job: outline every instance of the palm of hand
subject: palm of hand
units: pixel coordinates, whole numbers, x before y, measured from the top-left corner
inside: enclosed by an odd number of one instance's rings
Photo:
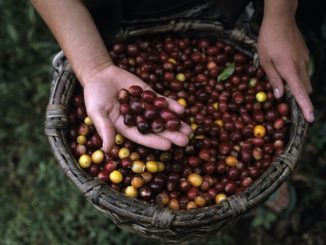
[[[170,148],[172,143],[182,146],[186,145],[188,142],[188,136],[191,132],[189,126],[183,123],[180,132],[163,132],[157,135],[151,134],[145,135],[141,135],[134,127],[130,128],[124,125],[123,118],[119,112],[119,103],[117,99],[117,93],[122,88],[128,88],[132,85],[137,85],[141,87],[145,90],[150,88],[150,87],[134,75],[126,71],[115,66],[110,66],[101,72],[96,74],[87,81],[84,87],[84,92],[85,102],[88,114],[92,118],[99,133],[103,140],[103,148],[106,152],[113,146],[114,140],[115,130],[137,143],[150,147],[163,150],[166,150]],[[180,114],[183,110],[183,107],[176,102],[168,99],[169,108]]]

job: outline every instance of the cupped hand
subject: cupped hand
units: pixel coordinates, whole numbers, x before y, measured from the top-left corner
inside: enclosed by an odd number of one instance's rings
[[[311,84],[308,73],[309,56],[309,52],[305,44],[302,36],[295,22],[294,18],[285,20],[281,18],[271,18],[267,19],[264,19],[260,30],[258,42],[258,51],[260,62],[266,73],[274,89],[274,94],[276,98],[280,98],[284,92],[284,85],[283,81],[286,81],[302,111],[306,120],[310,122],[314,121],[313,106],[309,97],[312,90]]]
[[[144,135],[139,133],[136,127],[129,127],[124,124],[123,117],[119,112],[119,102],[117,99],[117,93],[122,88],[128,88],[133,85],[137,85],[141,87],[145,90],[151,90],[151,88],[137,77],[134,75],[114,65],[110,65],[88,78],[84,83],[84,95],[87,112],[92,119],[97,130],[103,141],[103,149],[106,153],[114,146],[115,130],[122,134],[127,138],[139,144],[149,147],[161,150],[167,150],[171,147],[172,143],[179,146],[184,146],[188,144],[191,129],[187,124],[183,123],[179,131],[175,132],[165,131],[158,134],[148,134]],[[184,110],[183,106],[177,102],[166,97],[170,109],[180,115]]]

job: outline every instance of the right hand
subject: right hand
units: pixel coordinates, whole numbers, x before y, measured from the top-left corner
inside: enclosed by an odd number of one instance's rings
[[[151,88],[137,77],[134,75],[114,65],[108,65],[83,81],[84,87],[84,95],[87,112],[93,121],[96,128],[103,141],[103,150],[108,153],[114,144],[115,134],[115,130],[129,139],[139,144],[152,148],[163,150],[167,150],[171,147],[172,143],[179,146],[184,146],[188,144],[191,128],[186,124],[182,122],[182,126],[178,132],[164,131],[158,134],[148,134],[144,135],[139,133],[136,127],[129,127],[124,124],[123,117],[119,111],[119,102],[117,99],[117,93],[122,88],[128,88],[133,85],[137,85],[141,87],[145,90],[151,90]],[[167,98],[169,109],[179,114],[183,113],[184,107],[177,102],[168,98]]]

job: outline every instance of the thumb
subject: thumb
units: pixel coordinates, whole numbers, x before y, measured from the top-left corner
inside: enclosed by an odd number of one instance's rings
[[[114,144],[115,131],[113,126],[111,122],[107,116],[105,111],[104,110],[102,111],[97,111],[93,113],[90,115],[94,124],[94,125],[102,139],[103,143],[103,151],[107,153],[110,151]]]

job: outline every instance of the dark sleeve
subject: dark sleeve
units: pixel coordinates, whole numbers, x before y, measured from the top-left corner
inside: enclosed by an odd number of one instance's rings
[[[116,34],[120,27],[122,20],[122,1],[116,0],[84,0],[85,5],[89,11],[92,16],[95,23],[107,47],[111,43],[113,38]]]

